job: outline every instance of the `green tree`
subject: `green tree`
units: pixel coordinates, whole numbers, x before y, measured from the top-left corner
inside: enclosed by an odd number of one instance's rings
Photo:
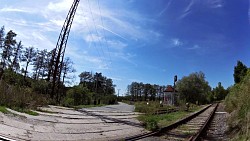
[[[182,100],[184,100],[188,102],[194,103],[198,102],[202,104],[207,102],[209,93],[211,93],[211,88],[208,83],[205,79],[205,74],[202,72],[194,72],[196,73],[192,73],[188,76],[184,76],[181,80],[177,81],[176,85],[178,93],[179,93],[181,101]]]
[[[34,72],[33,76],[36,80],[37,79],[41,77],[42,79],[46,76],[46,72],[48,69],[48,63],[47,61],[48,53],[46,49],[40,51],[39,50],[35,51],[37,52],[36,58],[35,56],[34,59],[33,64],[32,62]]]
[[[87,83],[92,82],[93,78],[93,76],[91,72],[85,72],[87,71],[83,72],[79,75],[80,79],[80,83],[83,83],[85,85]]]
[[[227,93],[227,89],[226,91],[223,86],[222,87],[221,82],[219,82],[217,87],[213,89],[213,95],[215,100],[223,100],[226,96],[228,92]]]
[[[25,62],[26,62],[24,74],[24,78],[26,78],[27,74],[27,70],[29,65],[33,60],[34,62],[34,60],[36,56],[36,52],[34,48],[32,47],[28,47],[30,48],[26,48],[23,56],[22,57],[22,61]]]
[[[79,75],[80,79],[80,85],[82,85],[88,88],[93,95],[92,96],[93,101],[94,99],[94,104],[101,104],[99,103],[109,104],[114,103],[115,95],[115,86],[113,83],[112,79],[110,79],[102,75],[102,73],[95,73],[94,75],[90,72],[85,72],[87,71],[83,72]]]
[[[16,40],[13,38],[15,38],[17,34],[11,30],[10,30],[5,37],[4,44],[4,45],[2,49],[2,58],[4,67],[5,69],[7,65],[10,65],[11,61],[12,52],[14,47],[16,43]]]
[[[16,71],[14,72],[18,72],[18,71],[20,68],[21,52],[22,53],[23,46],[21,42],[21,40],[19,43],[14,46],[13,51],[14,51],[13,54],[13,61],[12,61],[10,66],[11,70]]]
[[[0,29],[0,49],[3,50],[5,37],[5,29],[3,25]]]
[[[225,101],[226,109],[230,114],[230,116],[228,120],[229,129],[231,129],[229,131],[235,135],[233,140],[249,140],[250,136],[249,131],[250,127],[249,122],[250,124],[250,71],[247,71],[247,73],[244,78],[241,79],[241,83],[238,83],[233,86],[229,89],[229,94],[226,96]]]
[[[66,106],[77,105],[89,104],[91,100],[91,93],[88,89],[88,88],[82,85],[77,85],[79,86],[75,86],[69,90],[68,90],[65,98],[64,103]]]
[[[63,76],[62,81],[63,85],[65,83],[63,82],[70,84],[70,81],[68,80],[72,79],[72,75],[71,77],[70,74],[76,72],[76,71],[73,66],[74,63],[73,62],[69,57],[66,57],[64,60],[63,64],[62,73]]]
[[[244,65],[241,61],[237,61],[237,64],[234,68],[234,79],[235,83],[238,83],[242,81],[240,80],[244,80],[243,79],[246,74],[248,69],[246,65]]]

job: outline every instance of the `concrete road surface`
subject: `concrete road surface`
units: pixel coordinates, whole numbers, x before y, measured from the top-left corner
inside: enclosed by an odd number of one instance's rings
[[[118,105],[111,105],[99,107],[85,108],[84,109],[90,110],[105,111],[113,111],[128,112],[134,112],[135,107],[133,106],[135,105],[129,105],[125,103],[119,102],[118,101]]]
[[[112,105],[101,107],[87,108],[77,111],[71,108],[56,106],[49,105],[48,107],[41,107],[41,109],[48,112],[36,111],[40,114],[37,116],[27,115],[27,114],[18,112],[8,109],[12,114],[4,114],[0,112],[0,140],[1,136],[17,140],[81,140],[114,140],[119,139],[144,132],[148,132],[141,126],[141,123],[134,117],[137,117],[139,113],[134,112],[134,106],[129,105],[122,103],[117,104],[119,105]]]

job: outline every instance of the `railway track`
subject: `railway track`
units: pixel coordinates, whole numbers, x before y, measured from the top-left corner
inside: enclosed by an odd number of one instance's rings
[[[206,132],[201,138],[201,140],[206,141],[212,141],[216,140],[225,141],[229,140],[226,133],[228,127],[227,124],[227,117],[229,116],[227,112],[225,112],[224,107],[224,106],[221,102],[218,106],[218,107],[210,124],[206,131]]]
[[[205,130],[211,121],[218,105],[219,104],[215,104],[207,106],[198,112],[197,112],[183,119],[178,121],[175,123],[161,129],[155,132],[150,132],[145,134],[141,134],[139,135],[126,138],[125,140],[129,141],[140,140],[150,141],[153,140],[153,141],[158,140],[177,141],[187,140],[191,141],[200,140],[201,135],[203,135],[205,131]]]

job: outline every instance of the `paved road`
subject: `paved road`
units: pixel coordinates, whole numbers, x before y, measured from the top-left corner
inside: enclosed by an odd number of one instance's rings
[[[112,111],[127,112],[134,112],[134,107],[133,105],[129,105],[125,103],[120,102],[119,101],[117,105],[111,105],[99,107],[85,108],[84,109],[94,110],[107,111]]]
[[[140,126],[140,122],[134,117],[137,117],[139,113],[133,112],[135,107],[124,103],[120,103],[116,105],[111,105],[100,107],[91,108],[87,108],[82,111],[75,111],[74,109],[70,108],[49,105],[48,107],[40,107],[45,111],[51,111],[47,112],[36,111],[40,114],[37,116],[33,116],[22,113],[8,109],[10,112],[15,114],[15,116],[11,114],[4,114],[0,112],[0,141],[2,136],[12,138],[19,140],[85,140],[115,140],[129,136],[139,134],[146,132],[142,126]]]

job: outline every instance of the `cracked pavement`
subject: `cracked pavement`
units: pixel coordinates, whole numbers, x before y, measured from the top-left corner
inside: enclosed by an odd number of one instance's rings
[[[18,112],[8,109],[12,114],[6,114],[0,113],[0,136],[9,138],[15,140],[115,140],[141,133],[146,132],[139,122],[136,118],[140,113],[134,112],[134,107],[130,105],[124,103],[120,103],[117,105],[110,105],[101,107],[87,108],[81,109],[77,111],[71,108],[56,106],[49,105],[48,107],[39,107],[46,112],[36,111],[40,114],[38,116],[34,116],[23,113]]]

